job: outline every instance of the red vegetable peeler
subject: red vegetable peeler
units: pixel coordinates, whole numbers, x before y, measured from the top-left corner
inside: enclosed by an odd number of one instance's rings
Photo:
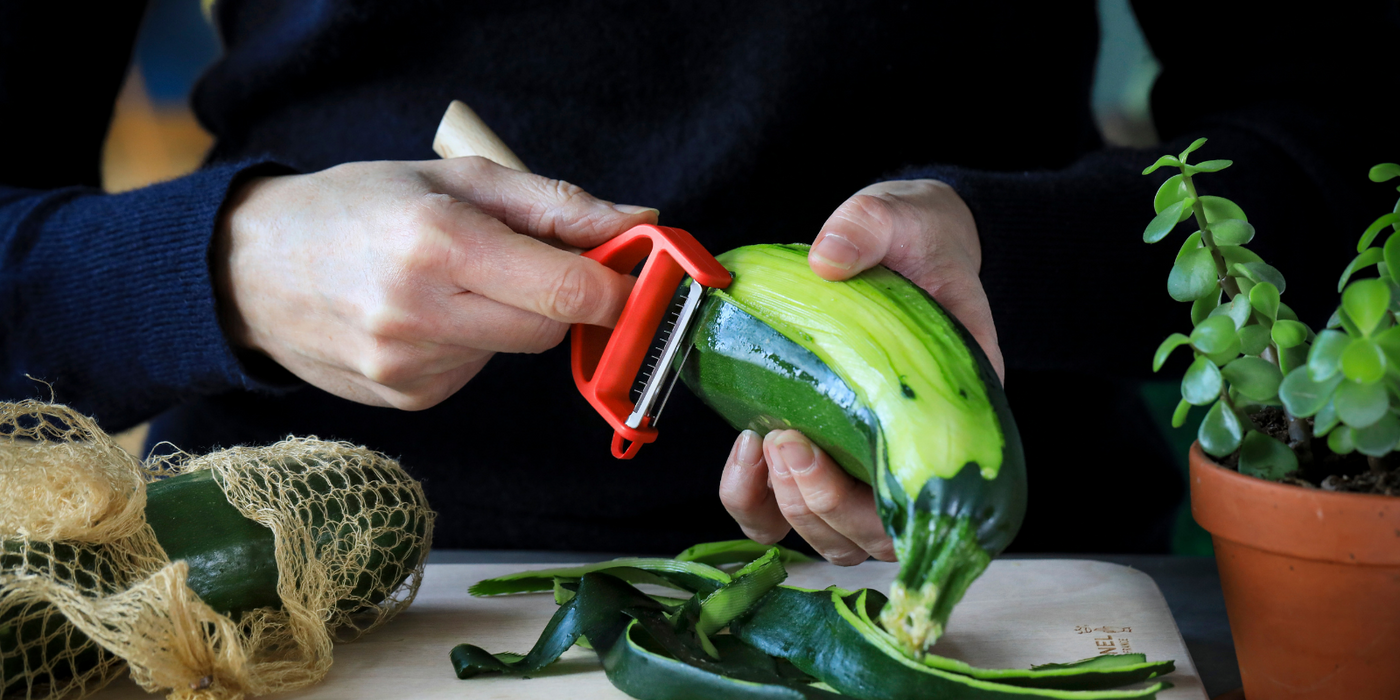
[[[677,378],[675,356],[688,348],[689,328],[708,289],[728,287],[732,275],[688,232],[675,228],[642,224],[583,254],[623,274],[630,273],[641,260],[646,261],[614,329],[583,324],[572,326],[572,372],[579,391],[613,428],[612,454],[619,459],[632,459],[643,445],[657,439],[655,423]],[[519,171],[529,172],[525,165],[466,104],[453,100],[440,124],[432,148],[444,158],[478,155]],[[686,274],[695,281],[685,289],[677,291]],[[668,314],[674,297],[680,297],[676,309]],[[643,362],[652,361],[643,377]],[[634,392],[639,377],[645,379]]]
[[[613,428],[612,454],[619,459],[629,459],[658,436],[655,423],[677,378],[675,358],[687,341],[690,325],[708,288],[726,288],[732,277],[688,231],[642,224],[583,254],[625,275],[644,259],[645,263],[614,329],[576,323],[571,334],[573,376],[580,391]],[[681,292],[678,308],[668,314],[674,293],[687,274],[695,281]],[[635,398],[632,390],[647,360],[652,360]]]

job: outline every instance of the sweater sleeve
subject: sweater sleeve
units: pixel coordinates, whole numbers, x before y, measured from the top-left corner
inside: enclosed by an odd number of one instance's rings
[[[264,386],[246,372],[221,332],[207,257],[216,219],[228,191],[255,165],[247,163],[213,166],[181,179],[114,196],[96,189],[101,146],[145,3],[119,0],[77,10],[91,14],[78,23],[63,14],[76,11],[67,3],[6,3],[0,7],[0,124],[8,138],[0,164],[0,400],[53,397],[99,419],[108,430],[123,430],[193,395]]]
[[[1144,243],[1140,234],[1152,217],[1154,191],[1172,172],[1140,173],[1161,154],[1179,152],[1198,136],[1210,139],[1194,159],[1230,159],[1235,165],[1221,173],[1197,175],[1198,190],[1237,201],[1258,231],[1250,247],[1283,272],[1289,282],[1283,299],[1311,326],[1319,329],[1338,302],[1336,279],[1355,252],[1356,239],[1369,222],[1393,205],[1394,188],[1369,183],[1368,166],[1400,157],[1400,132],[1387,124],[1373,96],[1394,93],[1400,80],[1385,52],[1398,25],[1394,3],[1340,4],[1315,13],[1284,13],[1212,3],[1209,22],[1198,22],[1178,4],[1139,2],[1134,4],[1162,70],[1153,92],[1153,115],[1164,143],[1144,151],[1110,147],[1086,154],[1065,169],[1034,172],[989,172],[942,164],[911,168],[899,177],[931,177],[952,184],[972,210],[983,246],[982,276],[1009,368],[1146,375],[1153,347],[1170,333],[1190,331],[1189,310],[1166,295],[1166,278],[1189,224],[1155,246]]]

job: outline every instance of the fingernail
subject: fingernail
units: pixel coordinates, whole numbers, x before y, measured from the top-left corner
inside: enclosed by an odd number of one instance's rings
[[[777,444],[777,439],[782,431],[770,431],[764,438],[764,446],[770,448],[764,451],[768,457],[768,465],[772,473],[782,477],[788,475],[788,467],[781,452]]]
[[[833,233],[825,233],[811,250],[811,256],[822,262],[842,270],[851,270],[859,262],[860,251],[853,243],[843,236]]]
[[[613,208],[622,213],[631,215],[640,214],[651,212],[659,219],[659,210],[654,208],[622,204],[614,204]]]
[[[815,465],[815,455],[807,440],[795,431],[786,431],[777,437],[776,442],[778,448],[776,451],[780,454],[788,469],[795,473],[804,474],[812,470]]]
[[[761,457],[762,451],[761,439],[755,431],[745,429],[741,434],[736,460],[741,466],[752,467],[756,465]]]

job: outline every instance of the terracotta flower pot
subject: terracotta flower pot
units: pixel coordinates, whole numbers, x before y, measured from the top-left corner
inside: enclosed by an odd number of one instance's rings
[[[1190,454],[1191,503],[1194,519],[1212,534],[1221,581],[1247,700],[1305,699],[1394,700],[1400,697],[1400,498],[1320,491],[1259,480],[1216,465],[1196,444]]]

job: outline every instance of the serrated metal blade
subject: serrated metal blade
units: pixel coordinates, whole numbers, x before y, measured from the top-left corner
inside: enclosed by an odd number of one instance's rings
[[[656,350],[648,355],[639,378],[644,380],[639,393],[634,402],[634,409],[625,422],[628,427],[639,428],[644,418],[650,417],[649,425],[654,426],[670,394],[677,376],[674,360],[689,335],[688,331],[709,288],[692,280],[680,301],[679,307],[674,306],[663,320],[655,338]]]

